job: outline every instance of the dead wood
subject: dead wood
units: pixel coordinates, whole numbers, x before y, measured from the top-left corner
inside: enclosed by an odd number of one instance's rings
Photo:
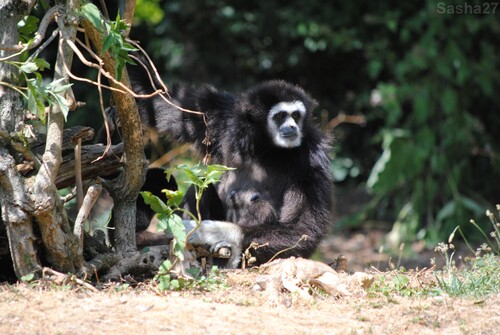
[[[119,257],[117,262],[111,266],[105,275],[101,277],[101,280],[106,281],[118,281],[128,274],[136,278],[151,278],[158,270],[158,266],[155,265],[155,257],[149,253],[133,252],[124,254]]]
[[[94,179],[98,177],[105,177],[116,173],[122,165],[121,157],[123,153],[123,144],[112,145],[107,152],[104,146],[99,144],[95,145],[87,145],[82,147],[81,157],[82,165],[82,179],[85,180]],[[71,153],[63,155],[63,159],[56,180],[56,185],[58,189],[74,185],[75,181],[75,162],[72,150]],[[100,156],[102,159],[97,160]]]
[[[101,144],[90,144],[82,146],[81,153],[82,179],[86,180],[109,176],[116,173],[122,166],[123,144],[121,143],[116,145],[112,145],[108,150]],[[63,157],[56,179],[56,187],[59,189],[75,185],[75,171],[76,165],[75,161],[74,148],[77,143],[78,139],[85,141],[91,140],[95,133],[92,128],[83,126],[75,126],[64,130],[63,135],[62,151]],[[40,159],[45,149],[45,135],[40,135],[35,142],[31,145],[31,149],[34,155],[34,159]]]

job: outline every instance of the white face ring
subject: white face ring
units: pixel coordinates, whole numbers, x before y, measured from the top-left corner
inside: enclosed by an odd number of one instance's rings
[[[302,129],[303,121],[306,111],[305,106],[302,101],[297,100],[292,102],[281,102],[273,106],[270,110],[267,119],[267,125],[268,131],[275,145],[279,147],[286,148],[293,148],[297,147],[301,145],[302,135]],[[300,113],[301,117],[297,124],[298,137],[291,139],[282,137],[276,124],[273,119],[275,115],[281,112],[286,112],[289,118],[291,118],[291,114],[297,111]],[[292,118],[288,123],[296,123]]]

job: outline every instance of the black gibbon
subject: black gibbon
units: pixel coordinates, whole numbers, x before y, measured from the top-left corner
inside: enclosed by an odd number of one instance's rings
[[[332,223],[332,181],[329,166],[328,152],[330,148],[328,138],[312,123],[311,114],[317,103],[302,89],[283,81],[276,80],[261,83],[240,94],[232,94],[207,85],[195,90],[189,87],[178,87],[169,92],[169,98],[175,104],[184,108],[205,113],[205,121],[202,115],[180,111],[159,97],[139,101],[140,118],[144,124],[155,129],[160,136],[178,143],[193,143],[201,155],[209,154],[212,163],[236,168],[224,174],[220,182],[210,188],[203,196],[201,212],[204,223],[197,233],[192,235],[191,242],[211,245],[213,250],[222,247],[231,247],[237,254],[227,267],[236,267],[239,262],[239,253],[255,243],[261,247],[249,251],[257,259],[256,264],[262,264],[281,251],[279,257],[301,256],[310,257]],[[184,206],[194,212],[193,192],[188,192]],[[185,224],[188,228],[194,224],[186,219]],[[146,183],[156,183],[150,179]]]

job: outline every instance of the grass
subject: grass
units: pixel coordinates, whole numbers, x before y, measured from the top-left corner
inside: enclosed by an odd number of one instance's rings
[[[421,270],[422,271],[400,269],[386,272],[382,272],[377,275],[375,281],[368,291],[368,295],[374,298],[382,296],[386,297],[389,303],[396,303],[398,297],[419,297],[442,296],[482,299],[488,296],[500,293],[500,258],[492,254],[488,254],[471,259],[458,270],[456,267],[437,271],[433,268]]]
[[[441,290],[450,296],[459,297],[466,297],[483,298],[490,295],[500,293],[500,260],[498,256],[491,254],[487,254],[482,256],[471,259],[466,266],[459,270],[443,271],[441,275],[436,275],[437,281]]]
[[[380,273],[368,293],[371,297],[386,296],[389,302],[394,302],[394,297],[445,296],[481,299],[500,293],[500,205],[496,205],[497,215],[488,210],[486,214],[494,228],[489,235],[473,220],[469,221],[484,236],[485,242],[474,251],[458,226],[450,236],[447,243],[439,243],[435,250],[441,254],[446,264],[442,270],[434,271],[434,266],[430,269],[426,269],[419,271],[412,270],[408,271],[402,268],[390,272]],[[474,258],[464,260],[458,269],[455,263],[455,248],[453,244],[453,240],[457,231],[461,234],[465,242],[474,254]],[[435,264],[433,259],[430,264]]]

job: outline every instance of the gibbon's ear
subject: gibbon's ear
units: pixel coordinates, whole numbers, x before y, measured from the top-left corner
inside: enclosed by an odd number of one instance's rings
[[[307,102],[305,102],[306,106],[306,109],[311,112],[310,113],[314,111],[318,106],[318,102],[316,100],[309,98]]]
[[[214,111],[218,111],[229,110],[233,108],[235,98],[227,92],[219,90],[212,86],[208,85],[204,85],[198,90],[197,97],[197,106],[200,112]]]

